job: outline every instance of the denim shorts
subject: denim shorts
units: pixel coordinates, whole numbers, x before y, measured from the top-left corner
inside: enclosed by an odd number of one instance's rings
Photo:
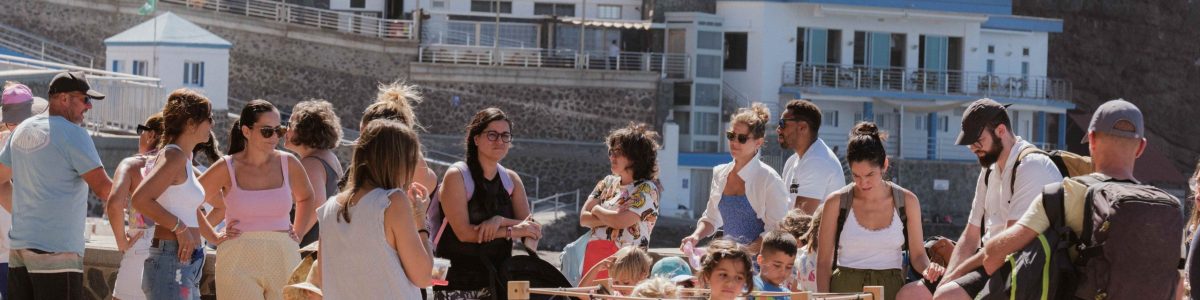
[[[150,246],[149,255],[145,262],[141,286],[146,295],[147,299],[179,299],[200,300],[199,283],[204,264],[205,254],[200,246],[193,250],[191,258],[187,263],[181,263],[178,258],[178,242],[173,240],[158,240],[157,246]]]

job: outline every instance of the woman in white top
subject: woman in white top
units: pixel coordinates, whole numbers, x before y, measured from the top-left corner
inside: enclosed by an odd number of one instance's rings
[[[867,285],[884,285],[885,299],[894,299],[896,293],[904,283],[904,277],[901,270],[905,264],[902,253],[906,242],[913,269],[921,271],[931,282],[945,271],[939,266],[931,265],[924,249],[920,204],[913,193],[883,179],[889,164],[884,146],[884,139],[874,123],[861,122],[852,129],[847,149],[847,156],[854,182],[829,196],[824,205],[821,214],[824,221],[819,225],[818,246],[817,285],[818,292],[857,292]],[[848,193],[852,203],[844,219],[844,224],[839,224],[843,195]],[[907,217],[907,242],[903,230],[905,226],[897,213],[897,201],[903,201],[903,208]],[[903,199],[896,199],[895,195],[902,195]]]
[[[162,146],[156,157],[146,164],[152,166],[142,183],[132,195],[133,206],[156,223],[149,256],[143,274],[143,289],[148,299],[199,299],[199,271],[203,265],[204,255],[200,241],[201,235],[214,244],[218,244],[231,237],[221,234],[215,234],[201,213],[200,208],[205,196],[192,167],[191,154],[196,145],[207,141],[212,124],[212,114],[209,100],[198,92],[180,88],[169,95],[163,111],[164,122],[161,142]]]
[[[754,103],[751,108],[741,108],[733,116],[730,131],[726,132],[733,161],[715,167],[707,207],[697,224],[696,231],[682,240],[681,249],[690,242],[693,246],[698,240],[713,234],[719,228],[724,228],[725,236],[741,245],[747,246],[750,253],[758,253],[763,234],[779,228],[778,225],[792,206],[781,178],[776,171],[759,159],[760,150],[765,142],[765,130],[770,114],[768,109],[763,103]]]
[[[319,271],[314,273],[313,282],[320,285],[325,299],[421,299],[420,289],[432,286],[432,244],[418,235],[418,230],[424,228],[425,212],[428,205],[427,192],[423,186],[413,183],[418,166],[420,146],[416,133],[403,123],[392,120],[375,120],[367,125],[353,151],[346,187],[317,210],[322,229],[319,247]]]

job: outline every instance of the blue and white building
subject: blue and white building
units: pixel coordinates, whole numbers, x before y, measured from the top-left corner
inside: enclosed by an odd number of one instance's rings
[[[214,110],[228,110],[229,52],[231,43],[191,22],[170,12],[166,12],[104,40],[108,71],[160,78],[160,85],[165,96],[177,88],[187,88],[199,91],[210,99]]]

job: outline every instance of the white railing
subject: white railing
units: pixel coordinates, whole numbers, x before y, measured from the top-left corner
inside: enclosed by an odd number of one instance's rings
[[[543,68],[565,68],[656,72],[667,78],[687,78],[690,67],[690,60],[686,55],[678,54],[620,52],[618,56],[610,57],[605,53],[585,52],[581,54],[573,50],[563,49],[511,48],[453,46],[427,46],[420,49],[418,62],[509,66]]]
[[[736,107],[750,107],[752,101],[742,93],[727,82],[722,82],[723,87],[722,89],[725,99],[731,100],[735,101]]]
[[[0,55],[0,70],[80,71],[86,73],[91,88],[107,95],[104,100],[94,102],[91,110],[85,114],[85,121],[93,130],[110,129],[125,131],[132,131],[150,115],[161,110],[166,103],[159,80],[155,78],[107,71],[5,55]],[[46,95],[50,80],[54,75],[49,74],[33,79],[25,79],[22,83],[27,85],[38,95]]]
[[[531,214],[533,214],[545,211],[549,211],[553,213],[553,218],[558,219],[560,211],[564,208],[573,207],[575,212],[580,212],[580,190],[575,190],[570,192],[564,192],[549,196],[545,198],[531,200],[530,207]],[[574,203],[561,201],[563,199],[573,199]]]
[[[407,20],[386,19],[370,16],[361,15],[351,12],[345,12],[322,9],[274,1],[262,0],[161,0],[162,2],[180,4],[191,8],[208,10],[233,14],[319,29],[330,29],[352,34],[390,39],[413,39],[413,21]]]
[[[74,65],[91,68],[96,67],[94,57],[81,51],[49,40],[43,37],[14,28],[5,24],[0,24],[0,45],[15,51],[37,59],[41,60]]]
[[[495,22],[455,21],[431,20],[421,24],[422,43],[432,45],[449,45],[495,47],[498,43],[500,47],[517,48],[536,48],[540,37],[540,26],[536,24],[514,23],[499,23],[498,31]]]
[[[1071,83],[1064,79],[1016,74],[1000,74],[992,73],[898,68],[894,67],[885,68],[856,65],[811,64],[788,62],[783,67],[783,84],[788,86],[817,87],[862,90],[895,91],[929,94],[959,95],[1065,100],[1070,100]]]

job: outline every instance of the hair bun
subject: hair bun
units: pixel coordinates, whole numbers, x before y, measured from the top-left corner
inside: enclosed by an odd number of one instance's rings
[[[770,119],[770,111],[768,107],[764,104],[760,102],[756,102],[751,105],[751,109],[758,118],[765,124]]]
[[[857,123],[851,131],[851,137],[862,136],[869,136],[882,141],[886,139],[886,135],[881,132],[877,124],[873,122],[864,121]]]

